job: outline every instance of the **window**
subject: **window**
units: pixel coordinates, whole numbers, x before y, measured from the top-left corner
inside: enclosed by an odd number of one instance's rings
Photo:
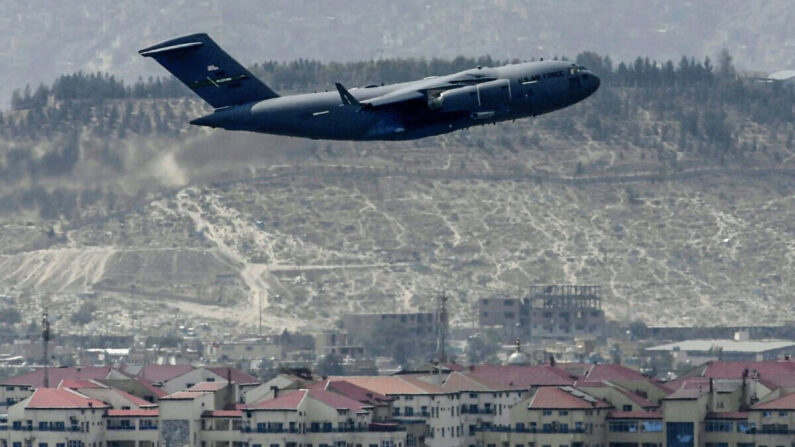
[[[768,418],[772,416],[772,412],[770,411],[763,411],[762,415],[764,416],[762,417]]]
[[[544,415],[542,416],[550,416],[552,415],[552,411],[550,410],[543,410],[542,414]]]
[[[708,432],[733,432],[733,424],[731,421],[717,420],[713,420],[711,421],[706,421],[705,426],[705,430]]]
[[[560,416],[564,416],[568,415],[568,411],[566,410],[559,410],[559,414]]]
[[[740,433],[752,433],[755,428],[755,424],[747,422],[748,421],[738,421],[737,424],[737,432]]]
[[[609,421],[609,431],[614,432],[628,432],[633,433],[638,432],[638,425],[637,421]]]
[[[641,421],[641,432],[662,432],[662,421]]]
[[[411,407],[405,407],[405,415],[408,416],[413,416],[413,408]]]
[[[627,412],[632,411],[632,405],[623,405],[622,407],[622,411],[626,411]]]

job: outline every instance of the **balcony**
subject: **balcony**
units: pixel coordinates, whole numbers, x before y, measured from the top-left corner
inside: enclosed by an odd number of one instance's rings
[[[487,415],[492,415],[496,414],[496,410],[493,408],[473,408],[462,406],[461,409],[461,414]]]
[[[136,430],[136,426],[109,426],[108,425],[107,430],[114,431],[132,431]]]
[[[539,429],[530,427],[531,428],[518,428],[506,426],[489,426],[487,427],[477,427],[475,431],[478,432],[488,432],[511,433],[528,433],[551,434],[584,434],[589,432],[584,428],[563,428],[559,427],[543,428]]]

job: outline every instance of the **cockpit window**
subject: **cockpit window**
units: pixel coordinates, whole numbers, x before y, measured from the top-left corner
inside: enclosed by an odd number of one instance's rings
[[[569,75],[572,76],[586,70],[586,68],[581,66],[572,65],[569,69]]]

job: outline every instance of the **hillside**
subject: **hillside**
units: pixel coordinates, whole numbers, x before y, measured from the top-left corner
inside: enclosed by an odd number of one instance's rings
[[[96,290],[107,307],[106,314],[120,329],[133,324],[125,308],[157,310],[148,324],[168,325],[174,319],[164,306],[193,321],[209,321],[230,331],[242,331],[256,323],[258,299],[262,299],[266,326],[315,329],[330,325],[342,312],[430,308],[432,296],[442,287],[451,292],[454,325],[472,324],[476,299],[497,294],[521,294],[530,283],[603,283],[609,317],[640,319],[651,325],[781,324],[792,319],[795,199],[792,92],[704,73],[699,64],[676,68],[669,85],[661,73],[656,82],[639,85],[637,73],[647,70],[642,64],[602,75],[611,81],[589,101],[552,115],[405,143],[354,143],[313,141],[189,128],[182,117],[198,115],[202,107],[191,99],[111,99],[96,101],[62,100],[4,114],[3,173],[2,200],[0,291],[13,297],[29,316],[41,302],[58,302],[67,314],[77,291]],[[596,67],[604,61],[585,55]]]

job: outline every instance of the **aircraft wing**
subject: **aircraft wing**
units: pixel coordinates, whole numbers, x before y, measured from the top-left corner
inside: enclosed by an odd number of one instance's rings
[[[361,102],[363,106],[378,107],[421,99],[425,99],[426,96],[424,92],[417,90],[412,90],[395,93],[391,93],[367,100]]]
[[[379,107],[398,104],[418,100],[427,100],[431,91],[437,92],[454,89],[465,87],[471,85],[495,80],[496,78],[492,77],[480,76],[476,77],[470,76],[457,79],[449,79],[445,81],[427,83],[415,89],[403,89],[396,91],[377,97],[361,101],[361,105],[367,107]]]

